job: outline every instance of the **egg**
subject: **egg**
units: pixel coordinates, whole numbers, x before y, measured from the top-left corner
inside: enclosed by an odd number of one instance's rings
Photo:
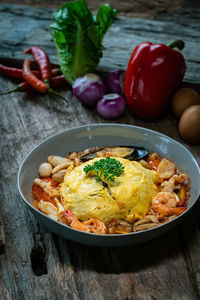
[[[182,88],[175,93],[172,99],[172,110],[176,116],[176,117],[180,118],[180,117],[182,114],[189,106],[196,105],[200,104],[200,95],[194,90],[190,88]]]
[[[65,209],[70,209],[80,220],[85,221],[91,218],[97,218],[107,224],[114,218],[121,219],[131,222],[135,219],[140,219],[148,213],[152,199],[158,193],[158,189],[156,183],[158,180],[158,174],[154,171],[144,168],[140,163],[122,158],[114,158],[121,162],[124,167],[124,171],[120,176],[115,178],[115,182],[109,182],[104,185],[101,181],[97,182],[94,176],[90,176],[83,171],[84,167],[89,164],[92,164],[102,158],[95,158],[76,167],[72,166],[68,168],[63,182],[60,187],[61,201]]]
[[[200,105],[195,105],[188,107],[183,113],[180,119],[179,124],[179,129],[180,135],[186,142],[191,143],[196,143],[200,142]]]

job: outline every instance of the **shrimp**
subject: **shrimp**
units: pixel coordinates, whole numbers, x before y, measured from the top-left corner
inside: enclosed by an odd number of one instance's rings
[[[56,207],[51,203],[46,201],[40,200],[37,205],[37,206],[39,209],[40,210],[47,215],[52,219],[57,221],[58,219],[58,211]]]
[[[179,215],[184,212],[187,208],[185,207],[177,207],[177,206],[180,202],[180,200],[176,193],[170,192],[160,192],[153,198],[152,203],[152,208],[154,211],[166,216],[173,215]]]
[[[63,212],[62,216],[67,225],[75,229],[86,232],[89,232],[89,230],[86,225],[85,226],[82,222],[81,223],[78,219],[73,213],[70,209],[68,209],[64,212]]]
[[[106,233],[106,228],[103,222],[99,221],[98,219],[92,218],[87,221],[83,222],[79,221],[79,220],[73,213],[70,209],[67,209],[62,215],[65,220],[66,224],[73,228],[81,231],[99,234],[103,234]]]
[[[89,232],[99,234],[105,234],[106,232],[106,227],[104,223],[99,220],[95,218],[91,218],[87,221],[83,222],[89,229]]]
[[[185,174],[183,173],[178,175],[178,174],[173,175],[170,179],[161,183],[161,191],[164,192],[173,192],[176,190],[177,193],[180,199],[185,201],[187,199],[188,195],[188,191],[190,187],[190,180],[188,176]]]
[[[173,175],[170,179],[165,181],[161,183],[161,191],[164,192],[173,192],[175,190],[180,190],[182,185],[183,185],[185,180],[186,176],[185,174],[179,174],[181,175],[174,174],[176,175]]]

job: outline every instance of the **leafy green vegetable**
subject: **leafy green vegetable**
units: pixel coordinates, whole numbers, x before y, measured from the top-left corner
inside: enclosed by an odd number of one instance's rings
[[[87,174],[88,172],[92,172],[93,173],[97,176],[96,181],[98,182],[102,177],[102,175],[104,179],[108,181],[114,182],[114,177],[118,177],[124,172],[124,168],[122,164],[114,158],[106,157],[105,159],[101,159],[98,161],[94,162],[94,164],[85,166],[83,170]]]
[[[112,20],[116,15],[116,10],[113,9],[107,4],[101,6],[96,16],[93,16],[91,12],[88,8],[85,0],[79,0],[72,2],[68,2],[54,12],[54,17],[55,23],[51,25],[52,33],[56,46],[58,52],[61,69],[68,83],[72,84],[75,79],[80,76],[90,72],[94,72],[102,55],[103,46],[102,43],[104,35],[112,24]]]

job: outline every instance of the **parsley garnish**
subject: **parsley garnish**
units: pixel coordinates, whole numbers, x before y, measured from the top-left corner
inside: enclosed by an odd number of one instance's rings
[[[124,166],[119,161],[114,158],[110,158],[108,155],[105,159],[101,159],[98,161],[94,162],[94,164],[85,166],[84,169],[83,169],[86,174],[89,172],[95,173],[96,177],[96,182],[98,182],[103,177],[105,180],[113,182],[115,181],[114,177],[119,177],[124,171]]]

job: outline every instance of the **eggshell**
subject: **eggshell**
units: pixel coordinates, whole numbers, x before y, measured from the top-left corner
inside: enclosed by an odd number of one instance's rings
[[[172,109],[176,117],[180,118],[182,114],[189,106],[196,105],[200,104],[200,95],[194,90],[190,88],[182,88],[175,93],[172,99]]]
[[[200,142],[200,105],[195,105],[188,107],[183,113],[180,119],[179,124],[179,131],[181,136],[186,142],[191,143],[196,143]]]

